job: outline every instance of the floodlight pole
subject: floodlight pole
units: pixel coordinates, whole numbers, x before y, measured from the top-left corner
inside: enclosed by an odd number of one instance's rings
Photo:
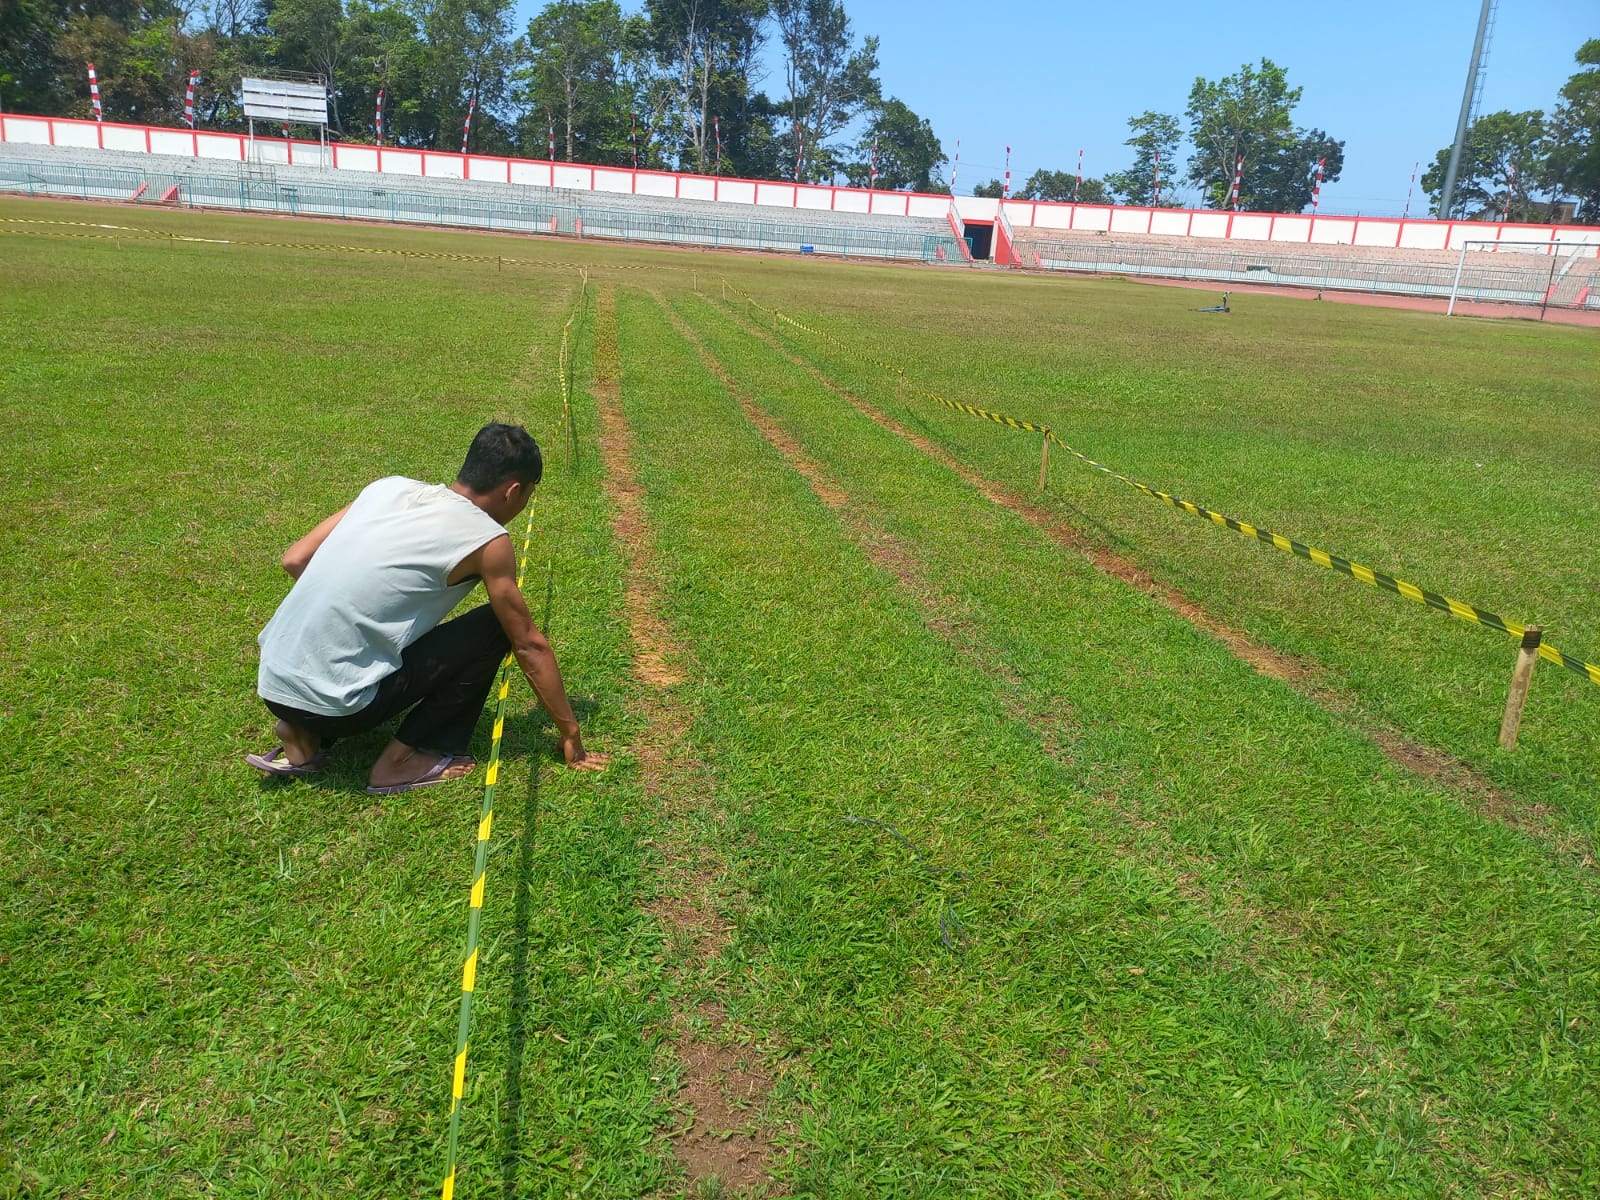
[[[1476,35],[1459,115],[1457,128],[1442,189],[1438,218],[1449,220],[1461,157],[1466,138],[1479,76],[1482,69],[1482,58],[1488,23],[1494,0],[1482,0]]]

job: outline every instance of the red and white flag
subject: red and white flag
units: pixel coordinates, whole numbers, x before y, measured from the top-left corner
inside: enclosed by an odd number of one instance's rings
[[[1409,209],[1416,179],[1417,172],[1420,165],[1420,161],[1415,162],[1408,187],[1408,195],[1403,213],[1402,220],[1409,219]]]
[[[875,189],[876,179],[878,175],[877,167],[878,143],[876,136],[871,147],[870,157],[869,190]]]
[[[960,140],[956,139],[955,148],[950,185],[952,195],[954,194],[959,167]]]
[[[94,119],[98,121],[103,121],[103,111],[95,67],[92,62],[87,64],[89,81]]]
[[[1078,201],[1081,187],[1083,172],[1083,162],[1084,150],[1080,148],[1078,155],[1076,180],[1073,197],[1074,204]]]
[[[196,127],[195,106],[195,92],[199,74],[199,70],[191,70],[186,90],[184,122],[192,129]]]
[[[553,118],[553,114],[547,108],[548,136],[548,153],[549,161],[555,161],[555,144]]]
[[[475,110],[476,98],[474,94],[469,101],[469,108],[464,122],[461,152],[464,155],[467,151],[469,134],[473,114]]]
[[[376,141],[377,145],[381,147],[384,134],[384,117],[383,110],[385,89],[379,88],[376,99],[375,121]]]
[[[1010,180],[1009,157],[1011,152],[1011,148],[1009,145],[1005,147],[1005,163],[1003,193],[1002,199],[1008,200],[1010,192]]]
[[[1242,154],[1236,158],[1236,169],[1229,198],[1229,205],[1233,210],[1238,211],[1240,189],[1242,177]]]
[[[1311,210],[1313,217],[1316,213],[1318,208],[1320,193],[1324,172],[1325,158],[1319,158],[1316,166],[1315,181],[1311,203]]]

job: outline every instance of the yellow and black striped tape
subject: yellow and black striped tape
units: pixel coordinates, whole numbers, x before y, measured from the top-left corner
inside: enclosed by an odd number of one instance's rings
[[[1039,434],[1085,464],[1157,500],[1295,556],[1456,617],[1522,639],[1528,627],[1464,601],[1426,589],[1342,557],[1179,498],[1139,482],[1081,453],[1045,426],[953,400],[919,388],[909,388],[913,395],[965,414],[1016,430]],[[806,325],[778,311],[762,305],[747,293],[730,284],[729,289],[774,318],[818,338],[863,361],[904,379],[904,369],[856,350],[832,334]],[[1600,666],[1569,655],[1541,639],[1538,656],[1600,685]]]

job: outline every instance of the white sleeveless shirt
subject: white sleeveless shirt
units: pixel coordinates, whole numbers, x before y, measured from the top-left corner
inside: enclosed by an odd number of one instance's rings
[[[451,586],[445,581],[462,560],[506,531],[501,525],[466,498],[444,486],[389,476],[366,487],[317,551],[259,637],[258,693],[262,698],[322,716],[342,716],[361,711],[374,699],[380,681],[401,667],[401,651],[437,625],[477,584],[476,578]]]

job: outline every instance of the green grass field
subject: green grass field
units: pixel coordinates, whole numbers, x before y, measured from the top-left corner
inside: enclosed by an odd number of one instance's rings
[[[863,355],[902,364],[915,387],[1049,425],[1084,452],[1154,486],[1545,630],[1566,653],[1600,662],[1600,570],[1592,556],[1600,448],[1600,338],[1586,330],[1244,296],[1229,317],[1195,314],[1207,294],[1124,283],[643,250],[625,246],[0,201],[1,514],[9,560],[0,595],[0,1196],[431,1196],[441,1176],[480,779],[378,801],[361,789],[383,733],[342,744],[317,783],[262,781],[241,760],[271,734],[254,689],[255,636],[287,589],[281,549],[382,473],[447,480],[483,420],[524,422],[548,449],[528,575],[536,614],[551,562],[554,640],[591,745],[616,757],[603,777],[566,771],[529,688],[514,684],[490,866],[457,1196],[1576,1196],[1600,1193],[1599,687],[1541,663],[1516,752],[1495,744],[1516,643],[1182,515],[1058,453],[1038,496],[1038,439],[908,398]],[[1286,683],[1040,527],[1054,521],[1296,667]],[[563,462],[557,352],[586,269],[575,347],[576,463]],[[838,340],[772,323],[722,291],[721,279]],[[718,1089],[728,1103],[708,1135],[690,1134]],[[330,249],[332,245],[476,256],[466,261]],[[1025,497],[1033,520],[988,494]]]

